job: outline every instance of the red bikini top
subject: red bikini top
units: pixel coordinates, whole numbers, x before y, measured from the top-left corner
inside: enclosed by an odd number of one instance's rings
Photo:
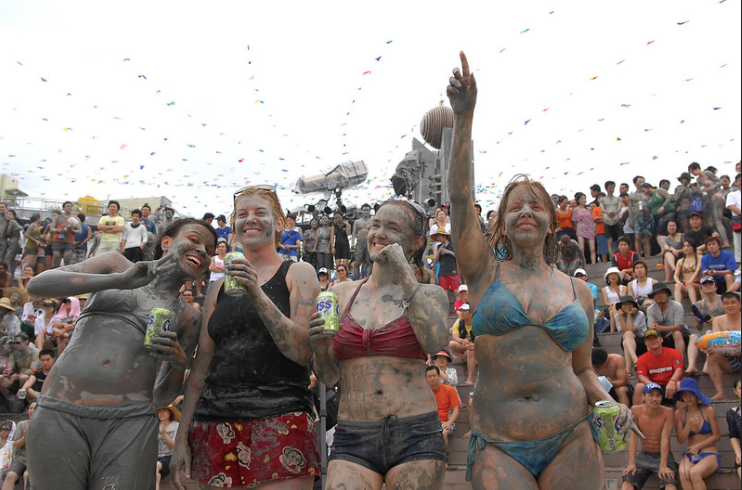
[[[339,361],[366,356],[390,356],[415,359],[426,360],[428,356],[421,346],[416,336],[406,313],[375,330],[363,328],[351,315],[350,309],[366,279],[360,284],[350,299],[340,320],[341,327],[333,342],[333,349],[335,357]]]

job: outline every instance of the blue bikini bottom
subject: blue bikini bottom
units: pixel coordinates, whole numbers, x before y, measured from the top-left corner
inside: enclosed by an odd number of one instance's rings
[[[471,474],[477,448],[483,449],[487,443],[492,444],[519,463],[537,478],[561,449],[564,443],[581,423],[592,418],[592,414],[587,414],[559,432],[548,437],[531,441],[498,441],[483,435],[476,430],[472,430],[468,448],[466,475],[466,481],[471,481]],[[597,435],[592,423],[590,423],[593,436],[597,443]]]

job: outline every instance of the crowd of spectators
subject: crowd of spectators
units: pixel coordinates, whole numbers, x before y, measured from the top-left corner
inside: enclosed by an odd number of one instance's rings
[[[560,243],[559,270],[588,282],[586,264],[605,264],[604,287],[589,283],[595,299],[596,320],[603,320],[610,331],[622,332],[623,363],[612,354],[595,368],[610,373],[616,399],[638,403],[646,398],[643,387],[655,381],[648,378],[633,390],[622,380],[635,372],[642,381],[642,358],[653,352],[649,345],[659,336],[661,349],[675,349],[680,355],[680,379],[659,383],[667,399],[672,399],[672,381],[680,382],[683,375],[696,375],[699,354],[694,341],[714,328],[716,320],[730,314],[723,308],[723,293],[740,290],[740,166],[733,181],[710,166],[704,170],[694,162],[678,177],[675,189],[663,178],[656,187],[639,175],[632,177],[633,193],[628,184],[611,181],[590,186],[590,198],[580,191],[573,196],[551,195],[557,208],[558,226],[554,231]],[[108,251],[119,252],[132,262],[151,259],[157,229],[177,219],[172,209],[159,209],[154,217],[148,204],[129,212],[129,221],[122,216],[119,202],[111,201],[96,227],[87,226],[85,213],[74,214],[74,203],[66,202],[47,218],[35,213],[23,226],[15,211],[0,201],[0,336],[4,353],[0,358],[3,374],[0,392],[9,410],[21,411],[36,398],[55,358],[64,351],[88,295],[54,298],[30,297],[26,290],[29,279],[49,268],[78,263],[88,257]],[[317,213],[297,224],[297,215],[288,215],[276,250],[285,260],[309,262],[316,270],[321,290],[326,291],[338,283],[366,278],[372,269],[365,238],[373,222],[372,205],[366,204],[348,217],[339,210],[329,214]],[[477,369],[467,292],[458,270],[447,206],[441,206],[429,214],[427,247],[410,264],[420,283],[437,284],[454,295],[456,316],[448,349],[430,360],[439,370],[442,384],[456,386],[458,379],[449,364],[458,362],[467,364],[467,384],[474,384]],[[225,253],[241,249],[224,215],[205,214],[203,219],[212,224],[220,238],[207,276],[184,285],[180,292],[185,301],[198,307],[210,284],[224,275]],[[739,361],[709,355],[704,369],[714,380],[716,398],[726,397],[719,380],[722,372],[739,372]],[[662,255],[664,283],[651,278],[645,257]],[[482,206],[476,205],[483,235],[488,236],[497,215],[493,210],[482,216]],[[682,306],[686,296],[699,317],[698,325],[685,325],[690,309]]]

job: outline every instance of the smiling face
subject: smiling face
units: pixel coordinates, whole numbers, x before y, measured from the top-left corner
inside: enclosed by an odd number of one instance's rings
[[[235,226],[234,230],[243,248],[268,244],[275,244],[284,227],[284,221],[282,217],[276,217],[273,211],[271,203],[268,199],[256,194],[240,196],[235,203]]]
[[[14,214],[9,210],[7,212],[6,210],[5,217],[7,221],[10,221],[15,219],[15,218]]]
[[[529,244],[543,241],[545,236],[551,232],[551,217],[543,201],[527,186],[521,185],[510,194],[505,210],[504,225],[504,232],[514,244]]]
[[[162,238],[162,248],[174,251],[177,255],[177,263],[180,269],[186,273],[189,277],[198,277],[204,274],[208,269],[211,258],[214,253],[215,242],[213,234],[203,226],[195,223],[189,223],[182,227],[175,237],[166,236]]]
[[[157,411],[157,416],[158,420],[162,422],[169,421],[171,413],[169,409],[165,408],[162,408]]]
[[[673,221],[671,221],[667,223],[667,233],[671,235],[676,233],[677,231],[677,223]]]
[[[388,245],[398,243],[402,248],[406,258],[410,258],[415,249],[419,248],[424,240],[422,237],[416,237],[414,219],[403,204],[396,204],[392,202],[379,208],[372,220],[367,239],[368,250],[372,261],[378,260],[380,252]]]
[[[656,408],[660,406],[662,402],[663,396],[661,391],[657,389],[652,389],[647,393],[643,394],[645,404]]]

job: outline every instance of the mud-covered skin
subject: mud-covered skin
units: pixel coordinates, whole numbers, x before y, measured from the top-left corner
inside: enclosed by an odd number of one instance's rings
[[[368,280],[361,288],[351,308],[352,317],[364,328],[375,330],[404,314],[403,301],[410,302],[406,312],[418,340],[425,351],[431,354],[437,353],[448,341],[448,331],[444,322],[448,312],[448,303],[444,291],[437,286],[418,283],[407,261],[417,248],[424,246],[424,238],[415,236],[414,220],[404,205],[387,204],[380,208],[374,217],[367,238],[368,252],[375,265]],[[315,373],[325,384],[332,385],[340,379],[343,387],[339,408],[338,419],[354,421],[378,421],[392,414],[400,418],[430,413],[436,410],[435,399],[425,379],[425,363],[421,360],[388,356],[373,356],[353,358],[338,362],[332,350],[332,342],[336,332],[324,329],[324,320],[315,313],[310,323],[310,339],[315,355]],[[343,460],[334,460],[328,468],[327,489],[379,489],[385,483],[387,489],[441,489],[443,484],[444,462],[427,460],[404,463],[389,470],[385,476],[359,465]],[[338,295],[340,312],[344,311],[351,297],[358,286],[358,282],[343,282],[331,289]]]
[[[523,326],[501,336],[479,335],[474,343],[479,364],[479,380],[476,384],[471,427],[494,440],[529,441],[553,435],[583,417],[595,402],[609,398],[591,368],[593,309],[591,295],[586,283],[575,281],[575,291],[591,326],[582,344],[572,353],[559,347],[543,328],[536,326]],[[515,295],[534,325],[543,324],[574,300],[570,278],[544,260],[544,239],[553,231],[547,206],[527,184],[513,190],[504,206],[504,233],[511,245],[513,259],[500,262],[499,280]],[[458,265],[469,287],[470,305],[474,311],[495,278],[498,264],[492,249],[483,239],[471,193],[471,133],[477,88],[465,55],[461,53],[462,69],[455,68],[447,91],[455,116],[451,166],[448,180],[452,206],[451,210],[452,238],[459,257]],[[537,480],[519,463],[491,444],[476,452],[472,482],[475,489],[502,489],[518,488],[545,489],[594,489],[602,487],[602,458],[587,423],[581,423]],[[628,417],[628,409],[623,407],[622,419]]]
[[[77,404],[114,404],[123,402],[152,400],[156,404],[167,404],[177,396],[187,360],[193,354],[200,324],[200,311],[179,299],[178,288],[186,279],[200,276],[207,269],[209,254],[214,251],[213,236],[199,225],[186,225],[175,239],[166,236],[163,240],[173,251],[157,261],[133,264],[118,253],[107,253],[68,267],[47,271],[34,278],[28,285],[33,294],[44,297],[92,292],[83,314],[77,323],[72,340],[55,364],[45,384],[43,394]],[[144,348],[143,340],[150,310],[155,307],[173,310],[171,333],[157,338],[151,348]],[[159,360],[167,360],[162,365],[158,376],[156,367]],[[198,266],[187,257],[200,261]]]
[[[247,287],[247,295],[254,304],[260,316],[283,355],[300,365],[307,365],[312,356],[308,333],[310,317],[315,309],[314,303],[319,287],[313,267],[306,263],[297,263],[291,266],[286,276],[286,283],[290,293],[291,313],[289,318],[283,315],[273,302],[266,296],[260,287],[273,277],[283,263],[283,259],[275,250],[275,237],[283,230],[284,220],[274,215],[267,199],[254,195],[247,195],[236,198],[233,231],[243,249],[245,258],[235,258],[225,272]],[[208,332],[208,324],[216,305],[217,297],[224,280],[220,278],[210,289],[204,303],[198,353],[188,378],[179,429],[176,438],[171,467],[175,487],[184,490],[185,486],[181,483],[182,475],[191,479],[191,455],[188,438],[197,402],[201,396],[209,366],[214,354],[215,344]],[[310,489],[313,482],[305,478],[260,485],[260,488]],[[217,488],[199,483],[199,489]]]

